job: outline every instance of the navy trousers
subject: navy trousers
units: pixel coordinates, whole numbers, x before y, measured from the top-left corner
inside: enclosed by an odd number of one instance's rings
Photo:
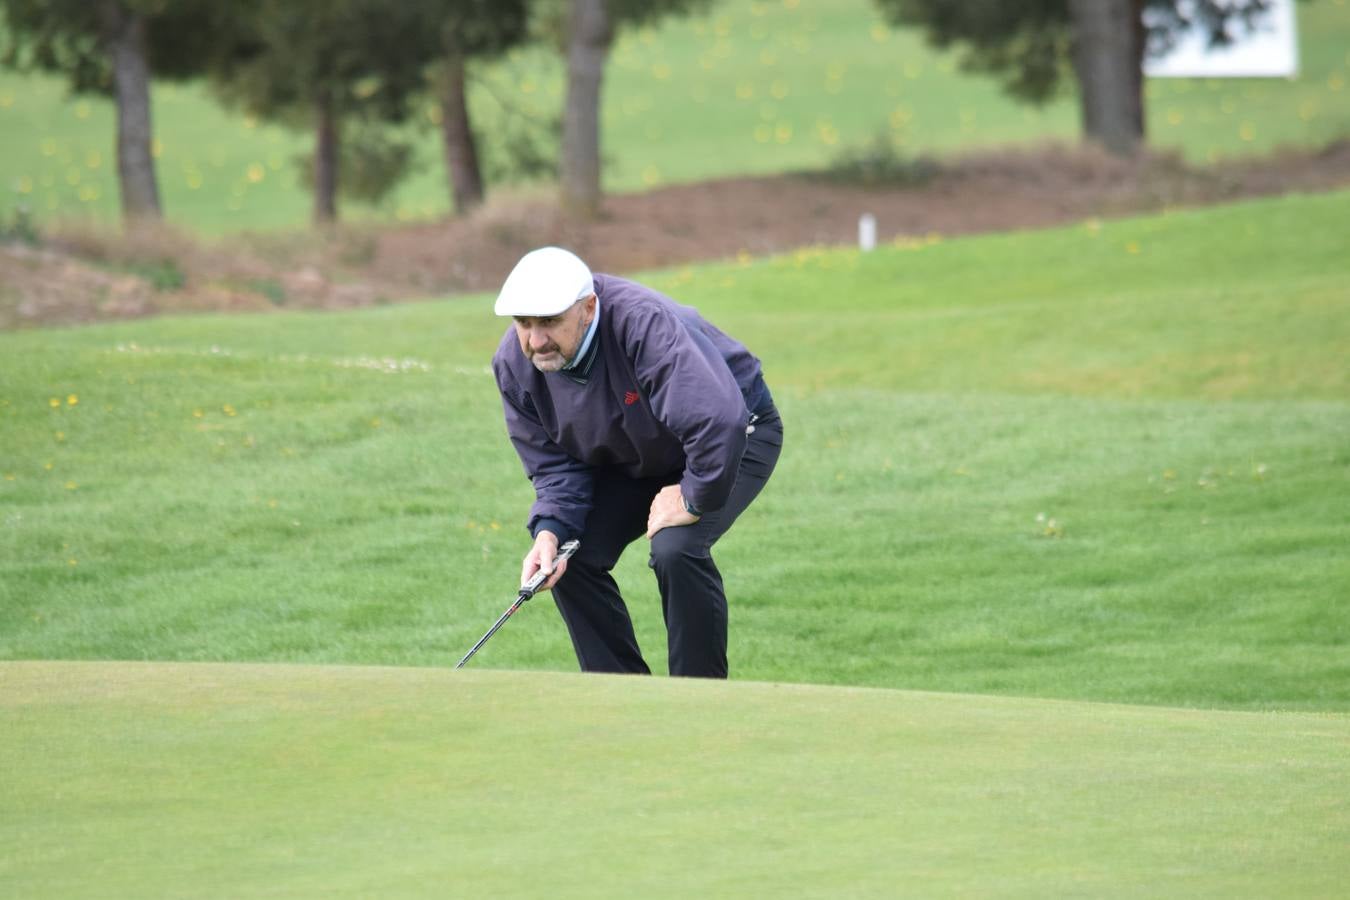
[[[783,428],[777,413],[771,410],[754,424],[728,501],[721,509],[707,513],[692,525],[662,528],[651,540],[649,564],[657,578],[667,632],[669,673],[674,676],[726,678],[728,674],[727,647],[727,602],[720,572],[711,555],[712,547],[760,492],[773,471],[781,451]],[[601,471],[594,482],[594,502],[578,549],[552,593],[570,635],[582,671],[647,674],[651,672],[638,647],[629,613],[611,572],[627,545],[644,536],[650,504],[660,489],[678,480],[678,472],[667,478],[632,479],[611,471]]]

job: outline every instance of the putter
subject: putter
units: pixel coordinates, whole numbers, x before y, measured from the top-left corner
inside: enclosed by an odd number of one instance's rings
[[[552,573],[546,575],[541,569],[526,584],[521,587],[514,602],[456,665],[456,669],[462,668],[467,662],[523,604],[535,594]],[[570,558],[579,547],[579,541],[574,539],[562,544],[554,561],[555,570],[558,563]]]

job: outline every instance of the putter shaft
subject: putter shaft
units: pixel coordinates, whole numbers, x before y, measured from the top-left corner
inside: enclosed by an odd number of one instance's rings
[[[552,574],[539,571],[519,589],[517,598],[511,605],[456,665],[456,669],[462,668],[467,662],[523,604],[533,596]],[[562,545],[554,561],[554,568],[559,563],[571,557],[579,547],[579,540],[570,540]]]

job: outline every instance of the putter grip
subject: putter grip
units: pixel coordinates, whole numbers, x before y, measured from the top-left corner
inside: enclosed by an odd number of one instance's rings
[[[520,590],[520,595],[527,599],[533,596],[551,575],[553,573],[545,573],[541,570],[534,575]],[[579,540],[574,539],[563,544],[559,549],[554,561],[554,568],[559,563],[571,557],[579,547]]]

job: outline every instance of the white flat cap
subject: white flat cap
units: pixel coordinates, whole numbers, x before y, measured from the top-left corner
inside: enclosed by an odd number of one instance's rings
[[[544,247],[530,252],[520,259],[507,278],[495,302],[494,311],[498,316],[520,316],[543,317],[558,315],[578,301],[594,292],[593,277],[587,265],[573,253],[557,247]]]

